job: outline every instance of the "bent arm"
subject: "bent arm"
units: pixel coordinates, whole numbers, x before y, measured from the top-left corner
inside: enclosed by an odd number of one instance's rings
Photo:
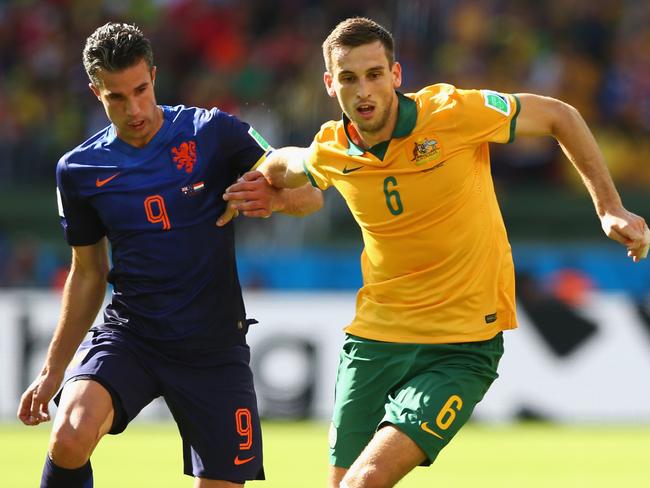
[[[270,184],[277,188],[297,188],[309,183],[308,178],[305,173],[303,167],[303,162],[307,148],[289,147],[290,146],[274,150],[264,162],[257,168],[265,177]]]
[[[606,163],[593,135],[579,112],[572,106],[556,99],[530,94],[517,94],[522,106],[517,120],[516,135],[531,136],[550,135],[558,141],[563,151],[580,175],[591,197],[597,214],[601,220],[601,224],[607,236],[625,245],[629,250],[628,254],[636,261],[643,257],[643,251],[647,247],[649,238],[648,230],[644,219],[626,210],[623,206],[621,199],[607,168]]]
[[[279,212],[295,216],[304,216],[312,213],[323,207],[322,191],[311,186],[302,166],[307,148],[291,147],[284,147],[275,150],[254,170],[245,174],[236,182],[226,189],[223,197],[228,203],[226,210],[217,221],[217,226],[224,226],[241,212],[248,217],[268,217],[274,212]]]
[[[73,247],[71,268],[63,292],[60,317],[48,350],[43,370],[56,374],[62,374],[85,336],[97,315],[105,296],[108,270],[108,255],[106,238],[102,238],[98,243],[92,245]]]
[[[296,188],[288,188],[276,189],[274,186],[275,194],[271,211],[283,213],[287,215],[298,216],[305,216],[315,212],[321,209],[323,205],[323,197],[321,191],[308,183]],[[245,210],[244,214],[248,216],[255,216],[249,215]]]
[[[234,184],[227,188],[223,197],[228,203],[226,210],[218,219],[217,225],[222,227],[241,212],[248,217],[269,217],[274,211],[294,216],[305,216],[317,211],[323,206],[323,199],[321,191],[307,183],[295,188],[280,188],[272,186],[265,175],[258,170],[254,170],[245,174]]]
[[[577,170],[592,198],[594,205],[599,216],[604,215],[607,211],[622,208],[622,203],[608,170],[603,156],[591,132],[581,115],[574,107],[556,99],[529,94],[518,94],[521,104],[521,110],[517,120],[516,135],[533,136],[550,135],[558,141],[564,153]]]
[[[34,381],[21,396],[17,417],[27,425],[37,425],[50,419],[48,404],[60,386],[65,370],[95,318],[103,301],[106,288],[106,278],[108,271],[108,256],[106,238],[93,245],[73,247],[71,269],[64,288],[59,320],[52,338],[42,370]]]

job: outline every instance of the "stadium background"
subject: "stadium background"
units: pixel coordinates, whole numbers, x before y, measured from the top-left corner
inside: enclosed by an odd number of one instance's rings
[[[249,122],[274,145],[306,145],[323,121],[340,116],[337,105],[323,92],[320,44],[335,22],[352,15],[367,15],[386,25],[396,35],[396,56],[404,68],[404,92],[441,80],[468,88],[487,88],[509,92],[529,91],[561,98],[578,108],[594,131],[628,209],[650,218],[650,5],[647,1],[403,0],[399,1],[289,0],[4,0],[0,1],[0,395],[0,447],[11,431],[18,395],[38,370],[58,312],[58,294],[66,275],[70,255],[58,225],[54,192],[54,167],[59,156],[105,125],[105,113],[89,91],[79,56],[84,41],[94,28],[111,19],[137,23],[153,42],[158,75],[156,90],[159,103],[221,107]],[[531,139],[492,148],[493,174],[517,264],[521,330],[508,334],[510,354],[504,358],[501,378],[476,416],[488,423],[528,419],[570,424],[646,426],[639,445],[650,443],[650,265],[628,263],[623,251],[603,237],[587,194],[558,147],[551,139]],[[262,221],[237,220],[238,263],[250,313],[262,322],[251,333],[265,418],[328,418],[339,331],[353,313],[354,291],[361,281],[357,261],[361,246],[359,232],[339,195],[330,190],[324,210],[304,220],[278,216]],[[165,418],[159,404],[144,415],[147,420]],[[560,486],[582,486],[580,477]]]

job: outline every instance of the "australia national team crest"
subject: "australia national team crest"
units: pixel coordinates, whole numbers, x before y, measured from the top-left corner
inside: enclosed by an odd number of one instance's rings
[[[432,138],[425,138],[414,140],[414,147],[412,151],[412,161],[418,166],[438,160],[441,155],[441,151],[440,146],[437,140]]]
[[[179,170],[184,170],[188,173],[192,173],[194,165],[196,161],[196,141],[186,141],[188,142],[183,142],[177,147],[173,147],[171,150],[173,160],[176,164],[176,168]]]

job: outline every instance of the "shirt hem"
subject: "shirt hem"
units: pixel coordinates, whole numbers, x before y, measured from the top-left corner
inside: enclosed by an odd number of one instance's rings
[[[345,328],[343,332],[365,339],[386,342],[410,344],[443,344],[456,343],[479,342],[488,340],[496,336],[499,332],[516,329],[519,326],[515,323],[496,327],[487,330],[480,334],[452,334],[435,336],[403,335],[398,337],[390,334],[386,334],[371,332],[357,326],[351,325]]]

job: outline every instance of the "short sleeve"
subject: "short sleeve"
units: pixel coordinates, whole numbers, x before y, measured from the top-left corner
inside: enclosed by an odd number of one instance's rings
[[[340,155],[336,150],[337,130],[337,123],[333,121],[329,121],[321,126],[320,130],[316,135],[312,143],[308,149],[303,164],[303,169],[313,187],[325,190],[330,187],[332,183],[328,172],[325,167]]]
[[[224,114],[228,125],[227,137],[225,147],[227,147],[226,156],[228,160],[228,164],[232,168],[235,175],[244,173],[258,166],[270,152],[272,148],[268,143],[253,127],[234,116]]]
[[[72,183],[66,162],[62,159],[57,166],[56,176],[57,186],[57,203],[60,220],[66,240],[70,246],[81,246],[94,244],[107,234],[97,213],[88,200],[79,196]]]
[[[457,103],[457,110],[455,114],[456,130],[468,143],[479,144],[488,142],[503,143],[509,143],[514,140],[516,121],[520,108],[519,98],[511,94],[505,94],[490,90],[468,90],[456,89],[454,96]]]
[[[331,185],[325,174],[321,169],[319,163],[319,144],[314,140],[308,149],[307,153],[303,162],[303,169],[311,184],[313,186],[322,190],[326,189]]]

